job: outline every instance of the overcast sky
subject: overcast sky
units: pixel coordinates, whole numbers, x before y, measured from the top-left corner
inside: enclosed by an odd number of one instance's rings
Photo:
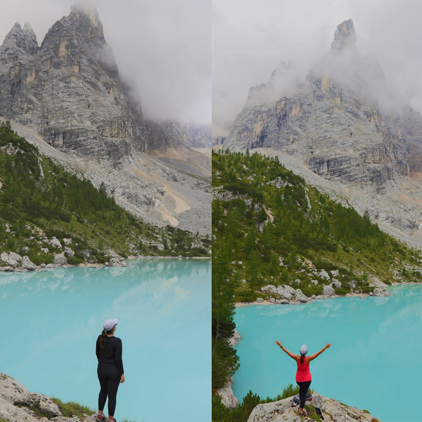
[[[358,49],[363,54],[374,52],[383,68],[388,84],[406,98],[407,102],[417,110],[422,112],[422,1],[356,0],[294,0],[213,0],[213,69],[212,73],[213,85],[213,136],[223,134],[227,124],[233,121],[244,105],[251,86],[267,82],[272,72],[281,60],[295,62],[300,72],[306,73],[314,62],[323,54],[328,52],[338,24],[348,19],[353,19],[357,38]]]
[[[148,117],[166,119],[176,119],[186,122],[211,123],[211,0],[97,0],[96,4],[103,24],[106,41],[112,47],[122,77],[130,78],[139,88],[144,115]],[[0,43],[15,23],[30,22],[37,36],[40,45],[49,28],[63,16],[70,14],[70,7],[76,1],[60,0],[16,0],[10,1],[0,0],[1,9],[0,20]]]

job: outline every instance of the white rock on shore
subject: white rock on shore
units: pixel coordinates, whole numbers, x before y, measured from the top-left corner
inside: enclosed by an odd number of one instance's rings
[[[63,252],[59,254],[56,254],[54,257],[54,264],[57,265],[62,265],[66,264],[67,261],[66,260],[65,253]]]
[[[231,338],[229,338],[228,342],[230,346],[235,346],[237,344],[237,340],[241,339],[241,337],[239,333],[238,333],[236,329],[234,329],[233,334]]]
[[[22,268],[32,271],[36,270],[37,266],[30,260],[28,256],[24,256],[22,259],[22,265],[21,263]]]
[[[314,393],[311,401],[306,403],[307,407],[313,405],[321,409],[324,419],[328,421],[343,422],[359,421],[362,422],[382,422],[378,419],[374,418],[374,416],[355,407],[350,407],[339,402],[339,401],[319,395],[318,393]],[[264,404],[260,404],[254,408],[248,419],[248,422],[299,422],[305,420],[313,420],[298,416],[298,407],[291,407],[291,401],[292,397],[278,401]]]

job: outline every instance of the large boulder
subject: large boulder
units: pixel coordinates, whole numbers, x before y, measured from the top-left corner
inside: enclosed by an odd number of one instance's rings
[[[112,267],[126,267],[127,265],[127,264],[122,257],[115,257],[110,259],[109,264]]]
[[[375,288],[373,292],[373,295],[377,297],[384,297],[389,296],[392,294],[388,291],[387,291],[385,287],[384,287],[379,286]]]
[[[66,264],[67,261],[65,255],[63,251],[62,253],[58,254],[57,253],[54,257],[54,264],[57,265],[62,265]]]
[[[328,296],[334,295],[335,292],[332,286],[330,285],[324,285],[323,288],[323,295]]]
[[[22,265],[21,263],[22,268],[32,271],[36,269],[37,267],[29,258],[28,256],[24,256],[22,259]]]
[[[333,279],[332,283],[333,287],[337,289],[342,287],[342,283],[339,281],[335,279]]]
[[[73,258],[75,256],[75,252],[70,248],[66,246],[65,246],[64,250],[64,254],[69,258]]]
[[[309,298],[305,296],[301,290],[299,289],[298,288],[295,292],[295,299],[300,302],[304,302],[304,303],[309,301]]]
[[[278,294],[288,300],[292,300],[294,295],[295,291],[291,286],[278,286],[276,292]]]
[[[273,285],[265,285],[267,286],[263,286],[261,289],[262,292],[268,292],[275,293],[277,292],[277,288]]]
[[[330,276],[329,275],[325,269],[321,269],[321,270],[319,274],[320,277],[327,280],[330,280]]]
[[[3,251],[0,255],[0,260],[7,264],[7,265],[12,267],[16,267],[19,265],[18,261],[11,257],[8,253],[4,252]]]
[[[11,259],[13,259],[19,263],[22,262],[22,256],[17,253],[13,252],[9,252],[9,255]]]
[[[55,237],[53,237],[49,242],[49,244],[53,247],[60,248],[61,250],[62,246],[59,240]]]
[[[28,392],[20,397],[16,400],[15,400],[14,404],[23,406],[31,408],[37,408],[44,414],[49,418],[57,416],[61,416],[61,412],[56,404],[50,400],[50,398],[44,395],[37,393],[30,393]]]

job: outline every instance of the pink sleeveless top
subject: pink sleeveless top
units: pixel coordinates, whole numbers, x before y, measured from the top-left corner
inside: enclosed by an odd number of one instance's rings
[[[300,357],[297,362],[297,366],[296,381],[299,382],[304,382],[311,381],[311,376],[309,368],[309,364],[307,363],[306,356],[303,361],[303,364],[300,363]]]

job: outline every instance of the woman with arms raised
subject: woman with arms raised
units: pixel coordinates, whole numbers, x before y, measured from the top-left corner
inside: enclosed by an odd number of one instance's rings
[[[289,351],[277,340],[276,343],[281,349],[297,362],[297,366],[296,381],[300,388],[299,394],[300,400],[300,404],[299,415],[304,415],[304,407],[306,399],[306,396],[312,380],[309,368],[309,363],[331,346],[330,342],[322,349],[318,352],[310,356],[306,357],[308,351],[306,345],[302,345],[300,352],[300,356],[292,353]]]

